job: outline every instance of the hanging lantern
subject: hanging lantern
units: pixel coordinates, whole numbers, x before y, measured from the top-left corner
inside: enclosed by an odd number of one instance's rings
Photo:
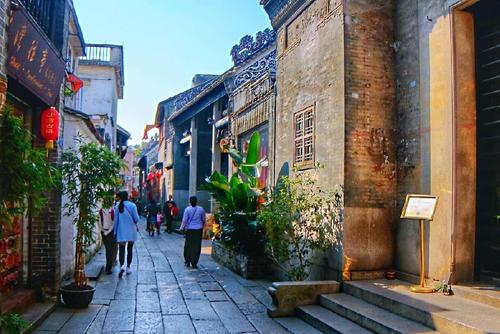
[[[67,96],[74,96],[83,86],[83,81],[73,74],[67,74],[66,77],[66,82],[64,91],[64,95]]]
[[[42,111],[41,118],[41,135],[42,139],[46,141],[46,145],[45,145],[47,149],[54,149],[54,141],[58,140],[59,134],[59,113],[53,106]]]

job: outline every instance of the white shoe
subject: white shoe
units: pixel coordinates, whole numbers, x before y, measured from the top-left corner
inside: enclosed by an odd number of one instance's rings
[[[128,275],[132,273],[132,271],[130,267],[127,267],[126,270],[126,274]]]

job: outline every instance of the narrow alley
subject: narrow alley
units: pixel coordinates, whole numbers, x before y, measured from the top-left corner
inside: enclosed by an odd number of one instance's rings
[[[135,250],[131,274],[119,279],[116,266],[112,275],[102,274],[96,284],[96,290],[92,304],[87,309],[73,310],[60,306],[35,330],[35,334],[70,333],[78,334],[83,333],[177,333],[290,333],[285,327],[294,333],[314,334],[319,332],[297,318],[279,318],[279,323],[266,315],[266,306],[272,301],[266,289],[270,282],[245,280],[227,269],[216,264],[210,256],[211,241],[204,241],[199,270],[185,268],[182,257],[182,247],[184,240],[183,235],[162,233],[151,238],[145,231],[145,223],[143,219]],[[104,263],[104,248],[93,261]]]

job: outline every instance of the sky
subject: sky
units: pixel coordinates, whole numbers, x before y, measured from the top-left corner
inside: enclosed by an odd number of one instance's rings
[[[118,123],[133,135],[129,144],[140,143],[145,124],[153,124],[157,103],[190,88],[192,77],[196,74],[221,74],[232,66],[230,50],[246,34],[254,36],[259,31],[270,27],[269,19],[257,0],[73,0],[86,43],[99,43],[122,44],[124,48],[124,69],[125,77],[124,98],[118,103]]]

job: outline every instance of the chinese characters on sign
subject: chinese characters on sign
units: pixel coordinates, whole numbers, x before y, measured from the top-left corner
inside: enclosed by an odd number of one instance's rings
[[[65,73],[65,64],[43,34],[38,31],[28,17],[24,9],[21,7],[17,10],[13,11],[9,27],[8,60],[8,74],[13,78],[22,84],[43,101],[49,105],[55,105]]]
[[[57,140],[59,135],[59,113],[53,106],[42,111],[41,118],[41,134],[42,138],[46,141],[46,149],[53,149],[53,142]]]

